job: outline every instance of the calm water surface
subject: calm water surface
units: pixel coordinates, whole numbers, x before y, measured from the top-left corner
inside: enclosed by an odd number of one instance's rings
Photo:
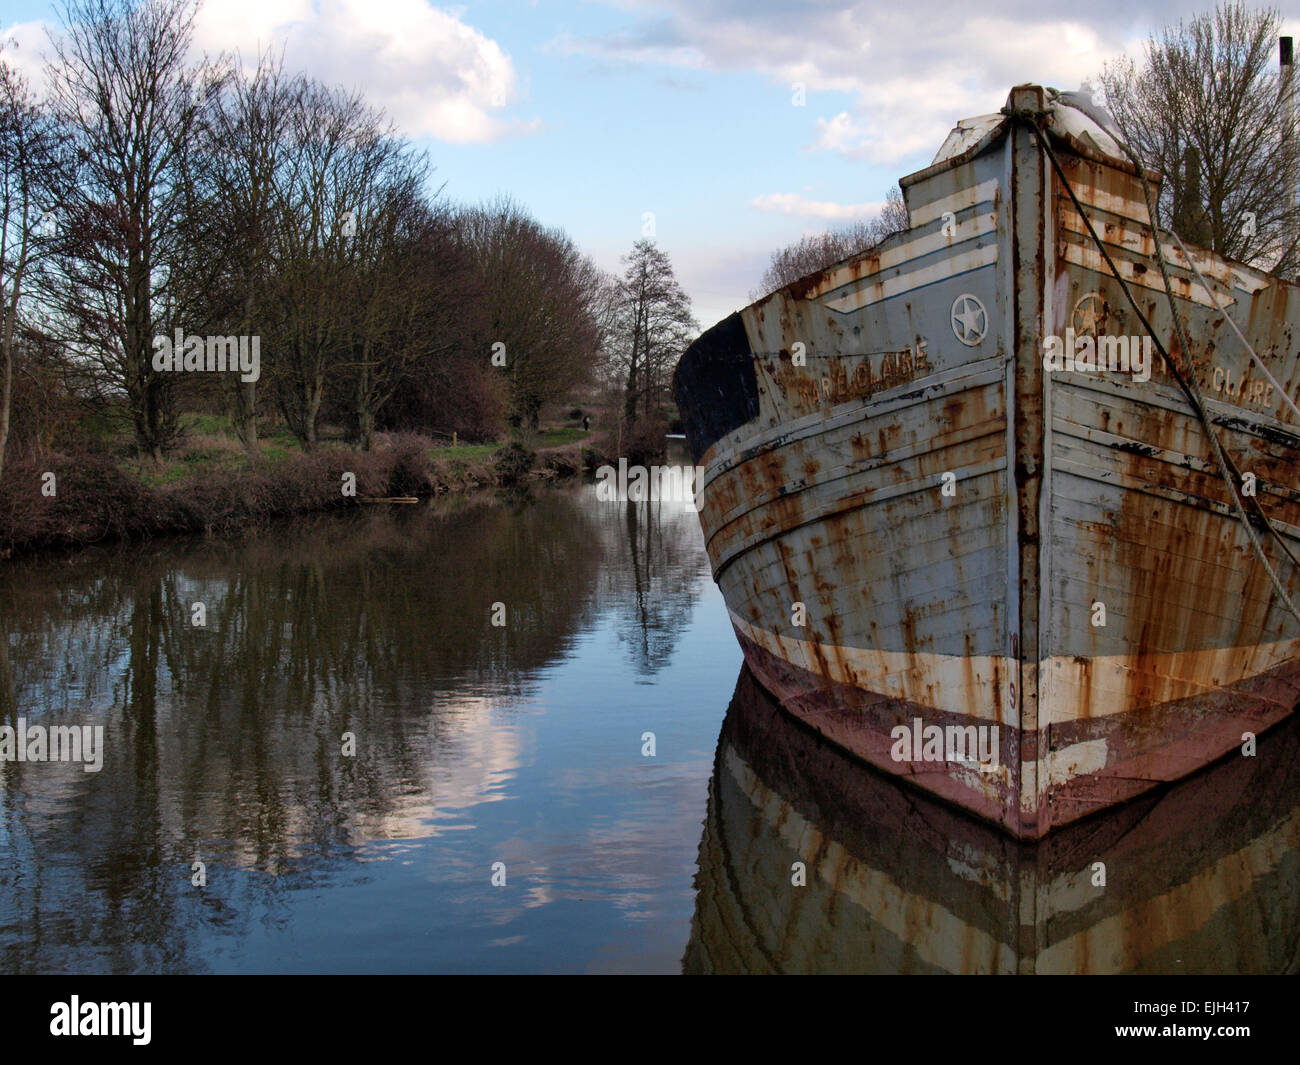
[[[229,542],[155,542],[6,565],[0,572],[0,721],[104,726],[104,767],[0,760],[0,972],[812,972],[1294,972],[1300,969],[1300,717],[1261,738],[1257,758],[1237,758],[1028,846],[838,754],[788,718],[746,672],[707,564],[696,513],[678,504],[603,504],[591,486],[571,486],[508,502],[493,498],[387,508],[298,522]],[[206,626],[193,625],[193,603],[205,604]]]
[[[708,569],[696,513],[680,504],[631,505],[597,502],[592,486],[573,486],[506,503],[490,499],[434,507],[382,508],[298,523],[234,542],[159,542],[12,565],[0,574],[0,720],[105,725],[106,754],[98,774],[68,764],[0,762],[0,971],[680,971],[694,904],[692,883],[718,732],[742,660]],[[194,860],[206,864],[206,887],[192,886]],[[206,605],[206,628],[191,625],[193,603]],[[356,757],[342,755],[343,734],[355,735]],[[655,756],[642,756],[645,732],[654,732]],[[491,884],[495,862],[504,863],[505,886]],[[495,603],[504,604],[505,626],[491,625]]]

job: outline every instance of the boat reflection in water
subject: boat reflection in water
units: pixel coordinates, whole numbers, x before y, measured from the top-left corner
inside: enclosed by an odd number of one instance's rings
[[[1297,972],[1300,937],[1300,716],[1295,715],[1260,739],[1255,757],[1232,756],[1193,777],[1061,830],[1037,845],[1019,843],[990,826],[852,761],[785,714],[745,667],[740,676],[719,740],[700,851],[695,914],[682,968],[687,972],[1050,973],[1191,972]],[[806,886],[795,886],[799,862],[804,863]]]

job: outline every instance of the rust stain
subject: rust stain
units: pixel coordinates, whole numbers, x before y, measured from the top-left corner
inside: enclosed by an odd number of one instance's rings
[[[733,608],[763,627],[805,640],[814,677],[794,681],[789,664],[768,663],[768,676],[803,712],[847,716],[854,696],[827,688],[831,675],[867,687],[856,664],[879,652],[892,691],[906,691],[905,703],[968,715],[968,692],[995,700],[995,718],[1025,729],[1006,736],[1007,775],[971,785],[970,804],[1021,836],[1036,836],[1084,811],[1136,793],[1181,724],[1156,705],[1182,692],[1213,692],[1269,665],[1251,648],[1283,631],[1266,574],[1251,556],[1198,421],[1187,410],[1168,368],[1154,366],[1149,386],[1045,379],[1039,357],[1044,314],[1059,323],[1088,291],[1101,297],[1095,335],[1132,335],[1141,330],[1117,280],[1066,260],[1065,246],[1081,244],[1055,182],[1044,204],[1041,154],[1018,138],[1011,151],[1015,197],[998,188],[998,229],[1010,228],[1013,290],[998,291],[989,318],[1008,314],[1014,331],[996,337],[997,349],[1017,359],[1011,387],[936,384],[932,371],[994,354],[953,349],[942,307],[942,345],[924,295],[839,316],[813,302],[833,285],[879,294],[880,254],[865,254],[786,286],[745,321],[769,350],[755,355],[761,398],[752,451],[729,455],[702,508],[710,554]],[[1300,493],[1292,489],[1300,438],[1256,417],[1265,406],[1259,374],[1248,370],[1223,314],[1180,298],[1191,350],[1178,346],[1163,293],[1144,287],[1132,290],[1174,363],[1188,368],[1213,405],[1226,450],[1260,481],[1259,507],[1272,518],[1300,528]],[[1300,380],[1294,334],[1300,308],[1295,288],[1273,283],[1252,294],[1237,288],[1230,315],[1250,317],[1249,334],[1292,392]],[[1157,282],[1132,239],[1139,226],[1121,216],[1143,200],[1136,179],[1093,161],[1067,160],[1072,180],[1102,190],[1101,207],[1087,211],[1121,260],[1148,286]],[[1107,779],[1092,762],[1097,746],[1070,753],[1060,765],[1083,775],[1073,786],[1041,792],[1049,801],[1022,815],[1019,755],[1040,759],[1093,738],[1105,739]],[[993,588],[1010,563],[1021,578],[984,605],[978,625],[954,625],[979,580]],[[937,502],[937,472],[981,469],[961,482],[961,506]],[[918,384],[881,401],[881,410],[925,409],[925,415],[871,415],[878,386],[907,382],[914,371]],[[918,552],[942,575],[942,598],[917,592]],[[1016,531],[989,548],[970,549],[970,531],[999,525]],[[1054,705],[1039,707],[1038,678],[1029,663],[1051,662]],[[931,362],[920,370],[897,359],[905,340],[909,352],[929,343]],[[1048,227],[1057,232],[1054,285],[1043,285]],[[810,624],[798,634],[789,627],[790,603],[806,602]],[[1177,294],[1191,295],[1198,284],[1171,263]],[[1090,624],[1091,599],[1109,600],[1105,627]],[[1013,668],[972,637],[993,632]],[[942,196],[969,185],[967,174],[943,179]],[[1052,394],[1052,436],[1044,423],[1043,396]],[[1174,661],[1174,653],[1189,647],[1211,652]],[[808,363],[795,366],[794,344],[804,343]],[[1212,651],[1240,646],[1239,661]],[[851,400],[862,400],[862,418],[854,423]],[[853,727],[867,737],[871,731],[861,715]],[[1041,306],[1045,288],[1056,308]]]

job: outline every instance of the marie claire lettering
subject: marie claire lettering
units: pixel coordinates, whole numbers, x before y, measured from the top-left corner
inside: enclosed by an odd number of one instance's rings
[[[1211,397],[1242,405],[1265,409],[1273,409],[1275,398],[1275,388],[1261,377],[1253,378],[1248,374],[1241,376],[1237,371],[1214,364],[1202,384]]]
[[[801,407],[811,408],[824,404],[836,404],[862,398],[931,373],[926,340],[920,340],[899,350],[853,354],[836,353],[825,355],[809,352],[806,367],[796,367],[783,361],[778,378],[786,395],[796,398]]]

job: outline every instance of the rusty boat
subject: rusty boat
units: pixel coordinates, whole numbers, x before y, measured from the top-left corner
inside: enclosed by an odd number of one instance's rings
[[[743,667],[720,734],[699,851],[694,917],[682,964],[685,973],[1276,974],[1300,972],[1300,736],[1300,715],[1292,715],[1260,740],[1257,757],[1228,760],[1029,844],[882,774],[864,771],[854,759],[802,728]]]
[[[875,247],[778,290],[704,332],[681,357],[672,385],[701,479],[695,493],[711,565],[750,670],[792,715],[846,752],[1030,841],[1235,752],[1252,754],[1255,737],[1291,714],[1300,696],[1300,493],[1294,485],[1300,449],[1300,287],[1152,228],[1151,215],[1161,178],[1132,155],[1105,114],[1077,95],[1031,85],[1013,88],[1002,111],[958,124],[928,167],[901,180],[911,227]]]

